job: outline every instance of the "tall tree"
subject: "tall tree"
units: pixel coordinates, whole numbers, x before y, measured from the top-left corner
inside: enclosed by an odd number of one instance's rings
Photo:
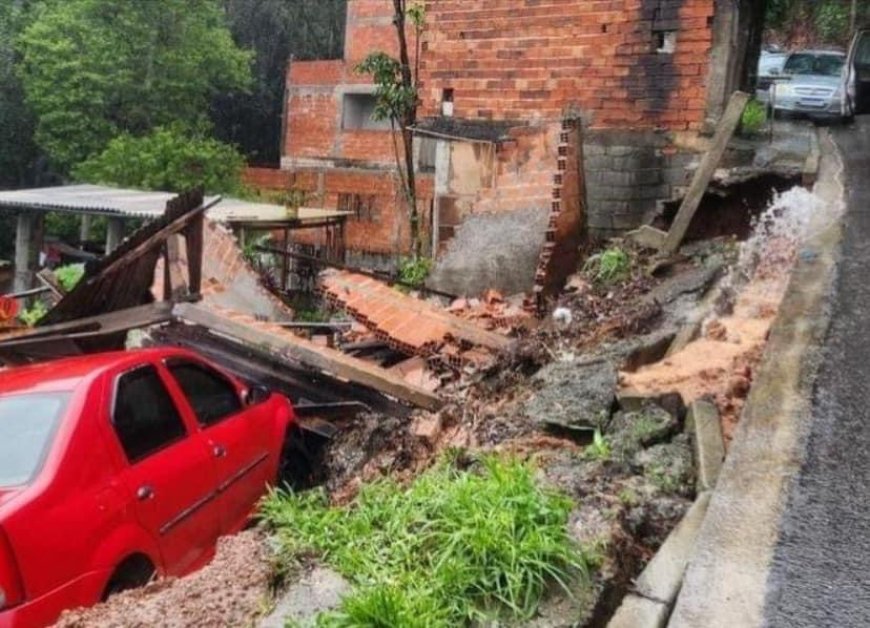
[[[289,59],[305,60],[342,58],[347,0],[223,0],[229,26],[237,45],[254,50],[255,58],[253,67],[254,83],[250,93],[220,94],[214,101],[212,110],[218,136],[225,141],[235,144],[254,162],[275,165],[279,162],[286,70]]]
[[[377,119],[390,119],[394,129],[398,128],[402,143],[402,151],[397,150],[397,168],[408,210],[410,226],[411,252],[414,260],[418,260],[422,253],[422,242],[420,230],[420,216],[417,204],[416,179],[413,145],[419,98],[419,68],[421,36],[425,20],[425,10],[420,2],[409,3],[405,0],[392,0],[394,9],[393,20],[397,37],[399,55],[397,59],[382,51],[373,52],[356,68],[359,72],[372,75],[375,83],[378,102],[374,115]],[[414,38],[409,45],[408,36],[409,24]],[[411,59],[411,46],[414,46],[414,66]]]
[[[172,123],[196,124],[206,117],[211,100],[218,92],[248,89],[251,82],[250,66],[252,54],[237,47],[232,38],[218,0],[149,0],[145,1],[89,0],[66,0],[47,3],[18,40],[21,56],[20,73],[27,101],[37,117],[35,139],[59,167],[67,169],[104,149],[111,139],[125,132],[140,136],[161,125]]]

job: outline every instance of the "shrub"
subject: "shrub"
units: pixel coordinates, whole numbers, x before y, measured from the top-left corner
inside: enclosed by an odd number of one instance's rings
[[[595,550],[578,547],[568,535],[567,520],[573,504],[566,496],[537,486],[534,469],[525,463],[488,457],[471,470],[461,471],[444,460],[405,489],[389,479],[364,487],[354,504],[344,508],[330,507],[323,491],[304,494],[276,492],[267,499],[262,510],[265,520],[276,530],[285,556],[316,550],[324,560],[351,580],[356,586],[337,612],[319,618],[322,626],[447,626],[466,625],[498,619],[523,620],[533,616],[547,587],[554,582],[570,594],[569,584],[587,580],[589,572],[599,561]]]
[[[741,134],[751,137],[760,133],[767,120],[767,111],[765,105],[753,99],[747,105],[742,115],[741,122]]]
[[[85,272],[85,268],[83,264],[72,264],[57,268],[54,272],[56,278],[65,292],[71,292],[83,277]]]
[[[594,281],[606,284],[610,284],[617,283],[626,279],[630,276],[631,270],[631,259],[628,253],[619,247],[613,247],[589,258],[584,266],[584,270],[591,276]]]
[[[401,262],[399,268],[399,279],[404,283],[416,288],[422,287],[432,270],[432,259],[422,257],[417,259],[406,259]]]
[[[26,325],[30,327],[34,327],[48,312],[48,308],[43,301],[36,299],[30,307],[21,312],[19,316],[20,320]]]

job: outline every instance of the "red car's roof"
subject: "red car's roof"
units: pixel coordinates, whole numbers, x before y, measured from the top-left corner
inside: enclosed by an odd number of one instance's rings
[[[105,353],[69,358],[22,367],[0,370],[0,395],[19,392],[56,391],[72,391],[86,380],[90,380],[109,369],[120,366],[133,365],[144,360],[148,361],[165,357],[169,355],[189,355],[189,353],[178,349],[157,348],[141,350]]]

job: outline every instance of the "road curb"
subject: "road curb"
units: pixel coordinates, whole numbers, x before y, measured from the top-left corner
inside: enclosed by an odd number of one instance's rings
[[[812,234],[799,256],[777,318],[773,326],[766,352],[717,484],[669,624],[677,628],[704,626],[708,628],[762,625],[768,573],[779,532],[779,524],[790,481],[799,470],[803,454],[803,445],[810,419],[809,395],[818,363],[818,355],[830,321],[828,306],[840,249],[843,201],[842,162],[828,133],[824,134],[820,148],[819,175],[815,190],[826,201],[826,210],[815,215]]]

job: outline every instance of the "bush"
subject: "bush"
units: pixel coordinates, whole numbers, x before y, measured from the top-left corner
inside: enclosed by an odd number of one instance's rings
[[[415,288],[419,288],[423,286],[432,269],[432,259],[422,257],[417,259],[406,259],[401,262],[399,268],[399,280]]]
[[[161,127],[148,135],[140,137],[124,134],[112,140],[104,151],[75,167],[73,173],[76,179],[86,182],[150,190],[182,192],[202,185],[208,193],[237,193],[241,186],[241,174],[245,164],[243,156],[233,147],[205,136],[202,129],[186,129],[179,126]]]
[[[753,99],[747,105],[743,112],[741,120],[741,134],[751,137],[760,133],[767,121],[767,111],[765,105]]]
[[[57,279],[64,291],[68,292],[72,291],[82,278],[85,272],[85,268],[83,264],[73,264],[57,268],[54,273]]]
[[[584,270],[594,281],[608,285],[620,282],[628,278],[631,273],[631,258],[627,252],[618,247],[612,247],[600,253],[589,258],[584,266]]]
[[[297,495],[280,491],[267,498],[262,511],[265,520],[276,530],[285,556],[295,556],[314,550],[356,585],[337,612],[319,618],[322,626],[469,626],[490,619],[522,620],[533,616],[548,585],[557,584],[570,594],[569,584],[587,580],[590,571],[599,561],[594,549],[577,547],[568,534],[567,521],[573,503],[563,495],[537,486],[534,469],[526,464],[486,457],[475,471],[460,471],[446,460],[424,474],[405,490],[392,480],[384,480],[363,488],[355,503],[345,508],[330,507],[323,491]]]
[[[36,299],[30,307],[21,312],[19,318],[26,326],[33,327],[48,313],[48,308],[44,302]]]

